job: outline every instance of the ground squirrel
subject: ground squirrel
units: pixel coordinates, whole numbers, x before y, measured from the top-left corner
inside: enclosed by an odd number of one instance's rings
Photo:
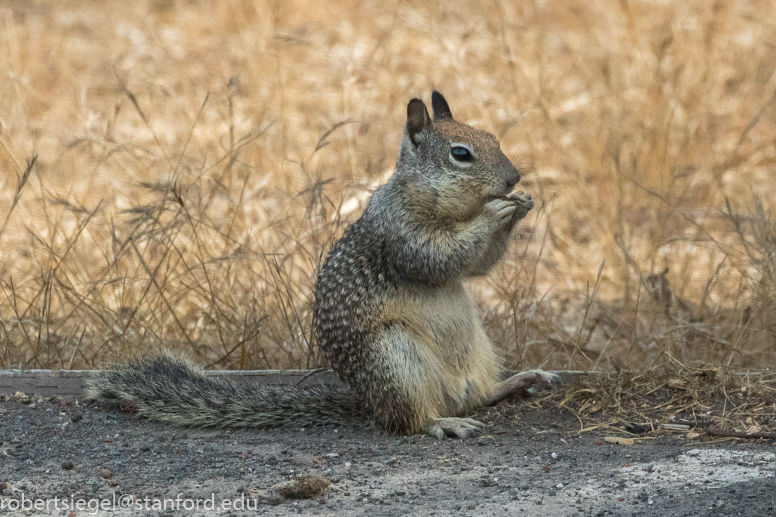
[[[525,371],[500,382],[502,362],[484,332],[478,314],[462,284],[462,279],[487,274],[505,252],[513,226],[534,207],[530,194],[510,193],[521,177],[492,134],[455,121],[444,97],[436,91],[432,94],[433,121],[421,99],[412,99],[407,106],[407,121],[394,176],[375,191],[362,215],[345,232],[324,261],[316,283],[313,329],[323,352],[340,378],[350,387],[291,387],[240,385],[220,378],[209,378],[185,358],[165,351],[100,373],[91,381],[89,395],[99,400],[127,403],[151,419],[183,425],[205,427],[294,427],[346,421],[368,423],[385,432],[405,434],[426,433],[439,438],[447,436],[467,437],[477,433],[484,424],[465,416],[535,385],[548,388],[557,377],[540,370]]]
[[[647,291],[662,310],[667,320],[673,323],[687,323],[697,321],[696,313],[692,303],[677,296],[673,291],[667,277],[669,269],[667,268],[659,274],[653,273],[648,275],[644,282]]]

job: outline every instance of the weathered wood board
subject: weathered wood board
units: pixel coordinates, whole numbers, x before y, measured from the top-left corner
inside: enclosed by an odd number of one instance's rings
[[[95,370],[0,370],[0,394],[12,394],[18,391],[26,394],[47,397],[72,395],[73,396],[84,396],[86,382],[89,377],[94,374]],[[270,385],[288,385],[343,384],[332,370],[261,370],[241,371],[229,370],[207,371],[208,375],[224,376],[236,382],[251,382]],[[581,375],[592,375],[582,372],[553,372],[560,375],[564,382],[572,381]]]

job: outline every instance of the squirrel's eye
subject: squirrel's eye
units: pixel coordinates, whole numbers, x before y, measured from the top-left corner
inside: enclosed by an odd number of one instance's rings
[[[472,153],[466,148],[462,146],[452,146],[451,149],[451,155],[456,161],[465,162],[469,162],[473,160]]]

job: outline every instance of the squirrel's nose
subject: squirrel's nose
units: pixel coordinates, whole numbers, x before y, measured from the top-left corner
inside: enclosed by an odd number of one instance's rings
[[[519,171],[515,170],[513,175],[510,176],[506,181],[506,185],[508,190],[511,191],[514,187],[520,180],[520,176]]]

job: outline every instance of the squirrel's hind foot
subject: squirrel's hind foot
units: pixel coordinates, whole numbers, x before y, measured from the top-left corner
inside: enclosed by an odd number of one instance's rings
[[[509,397],[523,394],[530,388],[534,386],[543,389],[550,389],[556,384],[561,383],[561,378],[557,375],[539,369],[535,369],[518,373],[500,383],[492,394],[484,402],[483,406],[492,406],[501,401]]]
[[[439,418],[433,419],[432,423],[429,427],[428,432],[429,435],[438,439],[444,439],[448,437],[466,438],[474,436],[480,433],[485,426],[482,422],[469,418],[458,418],[450,417],[448,418]]]
[[[523,389],[527,389],[534,385],[543,389],[550,389],[555,385],[561,383],[561,379],[558,375],[538,369],[530,370],[517,374],[510,378],[517,384],[525,386]]]

